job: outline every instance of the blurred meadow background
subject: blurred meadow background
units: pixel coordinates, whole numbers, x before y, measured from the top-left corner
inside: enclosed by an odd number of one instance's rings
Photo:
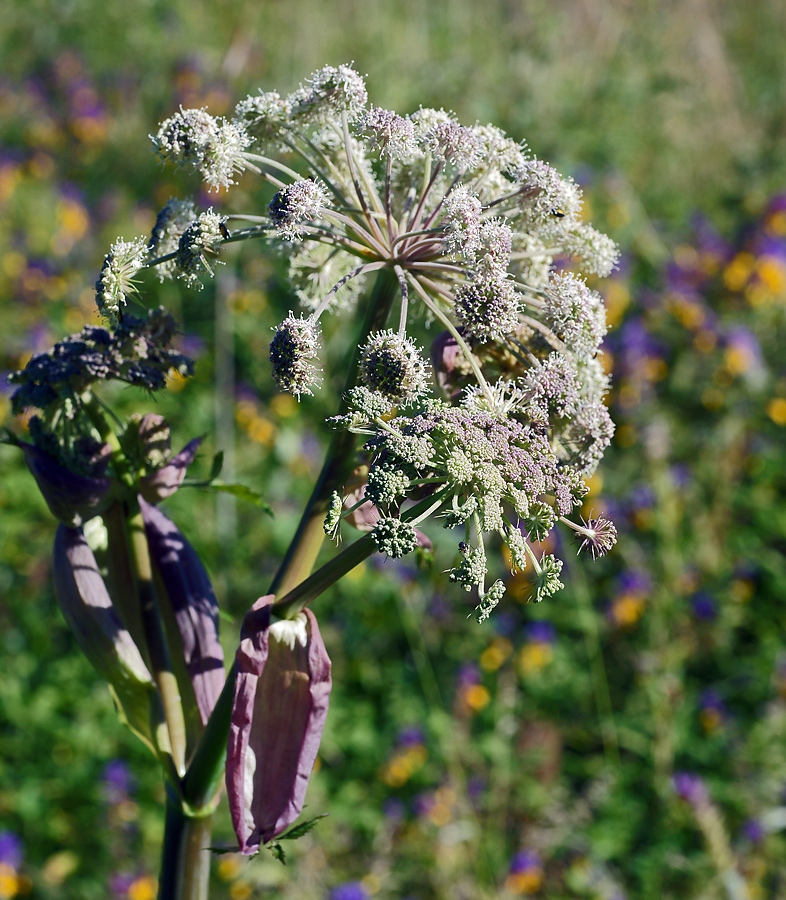
[[[160,205],[194,187],[186,175],[161,168],[147,136],[181,104],[222,115],[256,88],[289,92],[315,69],[350,61],[367,76],[371,102],[407,113],[421,105],[452,108],[464,123],[493,122],[583,185],[590,219],[622,247],[620,270],[596,287],[607,297],[611,327],[604,355],[616,378],[609,400],[618,435],[593,481],[586,508],[612,513],[621,536],[608,559],[567,565],[565,590],[538,606],[525,605],[526,578],[507,574],[508,595],[484,627],[466,619],[472,604],[442,576],[456,547],[432,526],[436,559],[430,568],[372,558],[319,604],[321,629],[334,663],[335,691],[305,815],[331,814],[289,848],[286,868],[265,852],[252,861],[216,855],[211,896],[219,900],[440,900],[527,897],[606,900],[786,897],[786,352],[786,6],[779,0],[654,0],[369,2],[308,0],[139,1],[132,6],[89,0],[31,0],[9,4],[0,22],[0,423],[13,429],[5,376],[60,338],[95,320],[93,284],[111,242],[149,233]],[[17,450],[0,445],[0,898],[154,900],[164,789],[142,745],[117,722],[108,692],[77,649],[55,603],[49,562],[55,526]],[[336,385],[300,404],[274,390],[266,362],[270,330],[293,304],[276,259],[245,245],[201,292],[146,280],[145,302],[168,305],[183,323],[182,346],[198,359],[195,379],[176,384],[155,407],[171,419],[177,447],[199,433],[207,436],[195,473],[206,477],[213,451],[224,450],[230,475],[263,493],[276,518],[229,498],[182,490],[165,507],[207,561],[225,616],[225,648],[232,651],[244,610],[267,588],[318,470]],[[235,840],[223,806],[214,842]],[[148,400],[127,391],[116,402],[148,410]]]

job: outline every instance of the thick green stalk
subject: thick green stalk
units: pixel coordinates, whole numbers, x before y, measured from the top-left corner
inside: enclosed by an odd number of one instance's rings
[[[112,504],[101,516],[107,531],[108,539],[107,556],[107,584],[114,604],[118,610],[125,625],[139,649],[148,668],[152,668],[138,595],[135,589],[134,578],[130,557],[125,504],[119,501]]]
[[[134,494],[134,480],[119,439],[108,423],[101,404],[90,391],[81,396],[83,408],[102,439],[110,445],[112,465],[117,477],[129,490],[131,497],[122,505],[108,512],[106,522],[113,544],[115,569],[113,586],[132,636],[136,630],[138,644],[156,684],[164,718],[166,735],[156,734],[155,741],[160,750],[168,750],[174,772],[165,764],[168,776],[175,784],[185,773],[187,743],[184,717],[178,684],[172,666],[163,623],[156,596],[152,566],[143,519]]]
[[[151,673],[158,689],[165,717],[170,752],[177,774],[181,777],[185,774],[186,746],[186,729],[178,684],[171,663],[162,620],[155,592],[152,567],[142,514],[138,509],[129,511],[128,522],[129,546],[134,578],[139,599],[142,620],[152,667]]]
[[[344,431],[334,435],[321,472],[286,555],[271,584],[269,594],[286,595],[311,572],[325,536],[323,526],[332,492],[341,488],[349,479],[355,464],[355,435]],[[345,395],[357,382],[361,348],[370,333],[384,329],[394,301],[399,292],[398,283],[392,271],[387,269],[379,272],[351,358],[347,365],[347,378],[339,409],[339,415],[347,411]]]
[[[208,888],[211,854],[212,813],[199,817],[190,817],[185,814],[178,799],[170,796],[167,800],[164,839],[159,883],[158,900],[208,900]]]
[[[182,783],[182,792],[185,804],[196,813],[213,803],[222,783],[234,695],[236,670],[234,663],[227,674],[225,684],[207,723]]]

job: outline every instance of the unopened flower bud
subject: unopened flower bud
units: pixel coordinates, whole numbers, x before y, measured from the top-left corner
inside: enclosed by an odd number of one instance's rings
[[[148,503],[155,504],[175,493],[182,483],[184,479],[188,468],[194,460],[203,438],[199,437],[192,440],[177,454],[165,464],[140,480],[139,489],[141,495]]]

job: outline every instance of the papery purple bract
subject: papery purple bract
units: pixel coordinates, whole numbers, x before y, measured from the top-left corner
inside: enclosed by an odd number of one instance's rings
[[[52,514],[61,522],[71,528],[77,528],[92,517],[100,514],[111,502],[110,492],[112,487],[112,479],[104,477],[97,478],[76,474],[60,464],[54,457],[31,444],[20,442],[19,446],[23,452],[26,463],[38,486]]]
[[[148,503],[155,504],[175,493],[183,482],[187,469],[193,461],[203,438],[199,437],[192,440],[166,465],[140,480],[140,493]]]
[[[245,617],[236,658],[237,675],[227,754],[226,779],[230,811],[242,854],[252,854],[294,822],[301,812],[309,780],[317,754],[327,713],[331,686],[331,665],[313,613],[307,609],[294,619],[270,623],[272,594],[259,599]]]
[[[198,555],[173,522],[157,508],[140,498],[140,506],[145,526],[151,557],[158,569],[172,607],[182,644],[184,658],[193,687],[201,722],[205,725],[221,692],[225,679],[222,649],[219,638],[219,610],[209,577]]]
[[[150,746],[154,746],[150,717],[154,693],[153,681],[141,654],[113,604],[91,549],[81,529],[72,529],[59,525],[56,535],[54,549],[54,579],[57,598],[62,612],[80,647],[95,668],[108,682],[127,724]]]

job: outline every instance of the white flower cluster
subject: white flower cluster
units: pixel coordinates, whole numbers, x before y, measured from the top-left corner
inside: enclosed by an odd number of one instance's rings
[[[533,565],[533,595],[537,600],[559,588],[560,563],[551,556],[538,559],[529,542],[541,540],[560,518],[577,532],[584,548],[596,556],[613,545],[614,529],[602,516],[579,524],[566,519],[584,495],[584,477],[594,470],[614,432],[603,399],[609,383],[599,355],[607,325],[602,300],[579,271],[608,275],[618,259],[614,243],[583,220],[581,188],[493,125],[462,125],[449,110],[422,108],[408,116],[369,104],[364,78],[349,65],[322,68],[286,97],[268,90],[240,101],[229,119],[212,118],[205,109],[181,110],[164,122],[152,140],[164,158],[196,168],[209,188],[228,187],[243,170],[255,173],[276,190],[267,210],[221,217],[209,211],[198,216],[189,203],[172,200],[158,218],[146,263],[190,283],[211,272],[210,260],[227,240],[274,239],[288,256],[293,289],[309,313],[308,318],[289,316],[275,329],[269,356],[277,385],[299,396],[312,393],[319,381],[320,316],[364,302],[369,275],[382,271],[399,290],[398,322],[387,327],[392,298],[359,349],[356,385],[347,395],[348,412],[334,423],[369,436],[367,499],[384,510],[372,534],[380,549],[394,557],[414,549],[414,525],[400,515],[401,503],[434,495],[433,508],[452,526],[464,526],[467,549],[450,578],[480,592],[479,618],[487,617],[505,586],[485,588],[486,558],[481,535],[495,530],[507,541],[516,566]],[[427,399],[430,368],[406,329],[416,312],[445,329],[432,348],[432,370],[444,403]],[[109,278],[100,292],[103,309],[123,301],[130,271],[123,263],[116,288]],[[335,501],[327,531],[337,533],[339,519],[351,515]]]

